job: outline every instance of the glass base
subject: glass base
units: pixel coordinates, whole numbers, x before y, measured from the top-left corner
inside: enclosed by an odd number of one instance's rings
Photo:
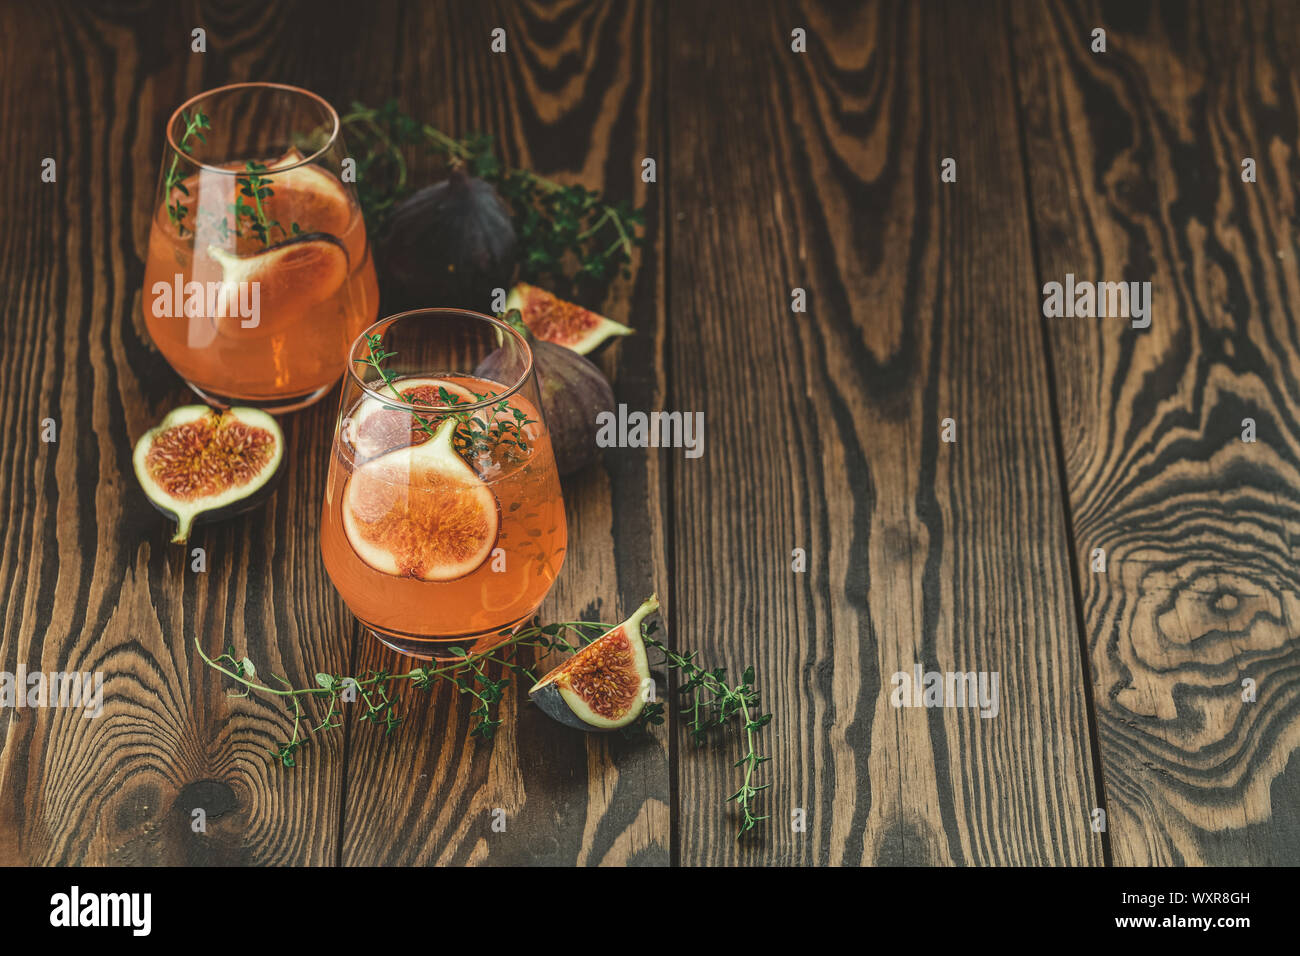
[[[233,406],[253,408],[275,415],[296,411],[309,406],[319,400],[333,388],[333,383],[304,394],[287,396],[273,399],[249,399],[230,396],[202,389],[187,380],[187,386],[208,404],[221,409],[227,409]]]
[[[470,655],[482,653],[507,641],[533,619],[533,614],[486,632],[452,637],[417,636],[404,634],[380,628],[361,622],[369,634],[381,643],[400,654],[422,660],[437,661],[456,661]],[[453,648],[464,653],[453,652]]]

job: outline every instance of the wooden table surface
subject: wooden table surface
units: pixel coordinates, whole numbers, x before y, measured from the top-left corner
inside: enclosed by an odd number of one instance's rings
[[[363,4],[5,4],[0,19],[1,286],[4,300],[0,669],[103,671],[106,712],[94,721],[66,708],[0,713],[0,862],[15,864],[1272,864],[1300,862],[1300,265],[1300,10],[1293,3],[1024,3],[374,2]],[[545,617],[616,620],[657,589],[670,641],[736,671],[752,662],[774,723],[764,731],[767,829],[739,844],[728,807],[735,746],[696,750],[676,720],[641,742],[564,731],[511,692],[494,742],[469,739],[469,703],[444,689],[407,707],[407,724],[391,741],[352,720],[284,771],[266,755],[288,727],[282,708],[257,696],[235,701],[193,650],[228,643],[293,680],[400,663],[360,633],[323,571],[317,527],[337,393],[285,421],[288,473],[264,509],[199,532],[209,570],[196,574],[131,475],[132,443],[189,393],[148,339],[140,312],[144,241],[168,114],[194,92],[247,78],[305,85],[339,105],[392,97],[445,130],[493,132],[509,162],[647,205],[647,245],[603,309],[638,329],[599,358],[629,408],[705,412],[705,455],[619,448],[565,486],[571,550]],[[1152,282],[1153,321],[1043,317],[1043,286],[1070,273],[1085,280]],[[924,668],[1000,674],[1000,712],[892,707],[892,674]],[[641,182],[642,158],[657,159],[657,183]],[[57,159],[57,182],[40,181],[42,158]],[[195,26],[207,30],[207,53],[189,50]],[[496,26],[507,30],[507,54],[488,47]],[[192,808],[207,811],[207,833],[191,831]],[[1257,422],[1258,442],[1241,441],[1243,418]],[[807,312],[791,312],[793,288],[806,290]],[[807,30],[807,52],[791,51],[793,29]],[[1107,30],[1107,52],[1090,51],[1096,27]]]

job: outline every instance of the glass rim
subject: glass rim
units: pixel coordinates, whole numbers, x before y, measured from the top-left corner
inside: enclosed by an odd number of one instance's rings
[[[491,315],[470,310],[447,307],[423,307],[394,314],[378,320],[358,335],[348,349],[348,375],[362,392],[400,411],[441,415],[475,411],[491,407],[519,391],[534,374],[534,353],[524,336],[507,323]],[[390,325],[404,318],[430,314],[452,314],[483,321],[512,337],[524,351],[527,364],[517,380],[503,391],[479,402],[450,405],[423,404],[403,401],[396,396],[374,389],[360,378],[356,366],[360,364],[372,367],[364,360],[356,358],[358,347],[381,326]]]
[[[322,147],[300,161],[274,169],[276,173],[292,170],[311,163],[332,148],[338,139],[341,131],[340,117],[332,105],[320,95],[303,88],[287,84],[262,81],[249,81],[229,84],[203,91],[192,96],[174,110],[166,124],[166,141],[174,155],[203,170],[224,175],[247,176],[247,171],[219,167],[198,160],[181,148],[174,138],[174,132],[180,115],[200,100],[216,95],[241,90],[251,90],[255,89],[283,91],[299,95],[314,101],[325,109],[332,125],[330,135]]]

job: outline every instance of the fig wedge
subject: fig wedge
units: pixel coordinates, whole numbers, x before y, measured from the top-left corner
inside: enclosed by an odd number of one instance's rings
[[[349,228],[358,212],[339,180],[325,169],[313,164],[293,165],[302,163],[302,153],[293,148],[285,156],[271,165],[265,175],[270,178],[274,195],[264,202],[268,214],[284,223],[297,222],[305,232],[321,233],[345,238],[350,263],[360,264],[367,250],[365,229]]]
[[[586,354],[594,350],[610,337],[633,334],[633,329],[575,304],[561,299],[548,291],[526,283],[518,283],[507,296],[505,311],[518,309],[526,326],[539,339],[569,348],[581,354]]]
[[[659,607],[657,596],[651,596],[628,618],[544,676],[529,691],[530,698],[546,714],[562,724],[579,729],[606,731],[626,726],[637,718],[645,705],[644,682],[651,678],[641,628],[642,621]]]
[[[284,438],[280,427],[270,415],[256,409],[237,407],[221,412],[200,404],[178,407],[137,441],[132,459],[136,476],[151,503],[178,523],[172,543],[185,543],[195,521],[215,521],[251,509],[262,502],[258,494],[278,471],[283,457]]]

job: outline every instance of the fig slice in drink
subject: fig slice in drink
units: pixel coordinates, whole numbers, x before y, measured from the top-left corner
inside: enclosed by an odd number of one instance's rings
[[[348,479],[342,502],[342,524],[351,547],[368,566],[386,574],[428,581],[450,581],[470,574],[487,561],[498,538],[500,517],[495,495],[455,450],[453,438],[459,421],[449,415],[439,423],[431,440],[392,451],[359,466]]]
[[[366,238],[364,230],[349,230],[353,211],[341,182],[319,166],[311,164],[302,165],[289,169],[281,168],[303,160],[301,154],[295,148],[259,175],[270,178],[272,195],[264,201],[269,218],[278,219],[286,228],[290,225],[283,212],[291,209],[293,220],[299,223],[301,229],[345,238],[349,260],[355,267],[364,257]]]
[[[249,302],[249,293],[243,290],[252,283],[258,283],[258,326],[262,325],[262,315],[267,315],[266,330],[301,320],[311,307],[330,298],[342,287],[350,272],[349,255],[343,242],[334,236],[323,233],[309,233],[294,236],[253,255],[238,256],[215,246],[209,246],[208,255],[221,266],[222,278],[219,301],[221,318],[215,320],[219,328],[232,325],[241,330],[256,327],[244,324],[240,308],[242,299]]]
[[[359,461],[370,459],[390,450],[427,441],[429,436],[409,412],[400,408],[402,402],[423,406],[441,406],[449,404],[446,395],[465,404],[476,400],[467,388],[446,379],[421,377],[403,379],[393,384],[401,397],[387,403],[368,396],[350,417],[343,422],[343,436]]]

